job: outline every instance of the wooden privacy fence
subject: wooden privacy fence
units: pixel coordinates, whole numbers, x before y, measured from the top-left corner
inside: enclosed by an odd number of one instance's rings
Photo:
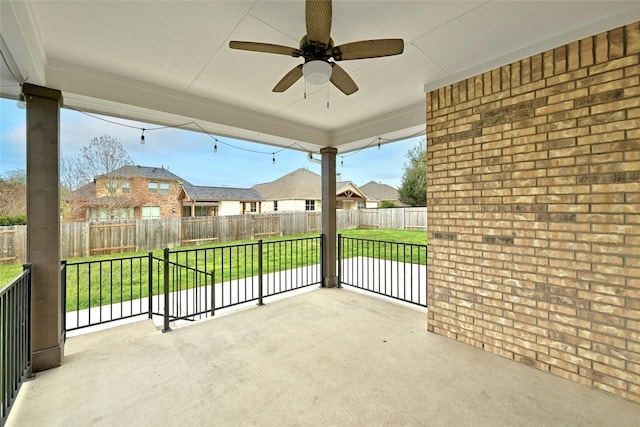
[[[225,242],[321,232],[322,224],[321,212],[278,212],[272,213],[229,216],[186,218],[171,218],[98,223],[62,223],[60,228],[61,236],[61,259],[79,258],[93,255],[155,250],[161,248],[204,244],[214,242]],[[336,213],[337,230],[367,228],[427,230],[427,211],[425,207],[417,208],[365,209],[342,211]],[[0,227],[0,264],[26,263],[26,226]]]
[[[26,259],[26,226],[4,226],[0,228],[0,264],[7,264],[24,263]]]

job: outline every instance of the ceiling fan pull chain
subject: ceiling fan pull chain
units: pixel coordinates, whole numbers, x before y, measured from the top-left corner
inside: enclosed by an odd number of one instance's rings
[[[327,102],[326,104],[328,110],[330,105],[329,100],[329,92],[330,90],[328,82],[326,86],[327,88]]]

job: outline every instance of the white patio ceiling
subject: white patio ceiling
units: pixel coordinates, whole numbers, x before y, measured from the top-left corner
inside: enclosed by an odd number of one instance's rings
[[[272,93],[271,88],[302,59],[228,49],[229,40],[259,41],[296,47],[305,32],[304,1],[1,1],[0,6],[2,43],[28,82],[62,90],[65,104],[78,109],[166,125],[195,121],[212,134],[283,146],[317,152],[321,147],[334,146],[342,153],[364,146],[379,137],[390,139],[402,138],[425,129],[425,92],[512,61],[605,30],[640,20],[640,1],[625,1],[334,1],[332,35],[336,44],[375,38],[404,38],[405,50],[401,56],[340,62],[361,89],[349,97],[334,88],[308,86],[305,100],[302,79],[284,93]],[[19,88],[2,63],[2,96],[15,98]]]

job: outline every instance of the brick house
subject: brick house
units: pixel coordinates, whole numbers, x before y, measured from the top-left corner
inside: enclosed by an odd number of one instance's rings
[[[66,206],[65,215],[70,221],[101,221],[179,217],[182,210],[180,201],[178,197],[183,185],[189,183],[164,168],[151,167],[132,165],[126,165],[110,173],[95,177],[94,181],[70,193],[65,199]]]

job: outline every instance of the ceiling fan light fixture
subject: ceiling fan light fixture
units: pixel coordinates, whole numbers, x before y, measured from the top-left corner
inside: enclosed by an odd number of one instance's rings
[[[307,83],[314,85],[321,85],[326,84],[330,80],[332,72],[332,67],[328,62],[320,60],[312,60],[307,62],[303,66],[303,74],[305,79]]]

